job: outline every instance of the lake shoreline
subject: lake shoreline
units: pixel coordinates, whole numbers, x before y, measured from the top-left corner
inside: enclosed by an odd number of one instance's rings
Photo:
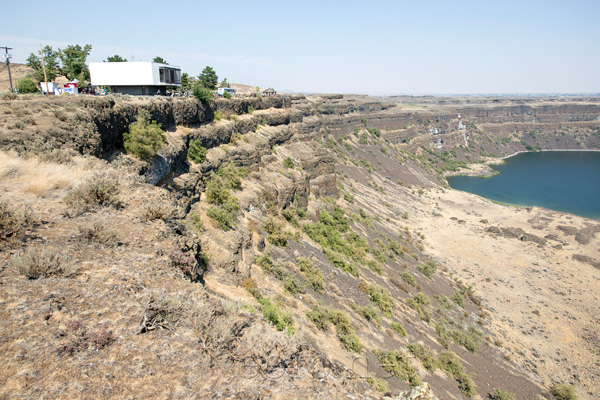
[[[600,152],[600,149],[543,149],[539,151],[536,151],[538,152]],[[509,155],[502,157],[499,158],[500,160],[504,160],[522,153],[536,153],[536,152],[532,152],[525,150],[523,151],[519,151]],[[489,161],[488,164],[490,164],[491,163]],[[492,165],[494,163],[492,162],[491,162]]]
[[[597,175],[600,170],[598,150],[574,150],[555,150],[543,152],[518,152],[512,156],[523,153],[531,153],[520,157],[501,167],[496,171],[486,164],[477,165],[475,170],[468,174],[448,178],[448,185],[453,189],[476,194],[491,201],[525,207],[535,206],[576,215],[596,221],[600,220],[600,211],[597,206],[600,199],[600,189],[592,182],[597,182]],[[474,177],[479,177],[490,170],[501,176],[491,182],[483,179],[470,179]],[[503,165],[507,157],[499,160]]]
[[[448,171],[443,174],[444,178],[458,176],[463,176],[489,178],[500,173],[491,167],[493,165],[500,165],[510,158],[525,153],[554,152],[600,152],[600,149],[544,149],[537,152],[531,152],[526,150],[517,152],[501,157],[487,160],[483,163],[476,163],[468,164],[466,168],[462,168],[457,171]]]

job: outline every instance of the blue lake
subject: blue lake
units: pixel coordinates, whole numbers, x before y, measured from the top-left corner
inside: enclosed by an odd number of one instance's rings
[[[558,211],[566,212],[593,219],[600,220],[600,152],[570,151],[547,151],[549,152],[522,153],[507,159],[504,165],[491,166],[501,173],[490,178],[485,178],[458,176],[447,178],[449,184],[452,188],[476,194],[489,199],[504,203],[525,206],[537,206]]]

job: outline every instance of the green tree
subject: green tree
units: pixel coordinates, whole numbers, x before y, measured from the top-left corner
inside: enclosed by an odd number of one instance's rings
[[[47,45],[43,49],[44,62],[46,70],[46,76],[49,81],[53,81],[59,75],[59,68],[58,53],[53,51],[52,47]],[[38,81],[44,81],[44,76],[40,54],[31,53],[26,61],[26,65],[34,69],[33,78]]]
[[[184,90],[189,90],[191,89],[191,85],[190,78],[188,73],[182,73],[181,76],[181,88]]]
[[[17,80],[17,88],[20,94],[21,93],[37,93],[38,91],[35,81],[33,79],[26,77],[22,78]]]
[[[127,62],[127,59],[124,58],[119,55],[113,55],[115,56],[111,56],[107,57],[106,61],[104,62]]]
[[[157,57],[159,56],[156,57],[151,61],[155,63],[168,64],[162,57]]]
[[[213,90],[217,88],[216,87],[218,82],[218,77],[214,69],[209,66],[206,66],[198,77],[200,85],[203,87]]]
[[[228,81],[227,82],[227,78],[224,78],[222,82],[219,85],[219,87],[224,88],[230,88],[230,85]]]
[[[82,85],[84,81],[90,81],[90,76],[89,69],[86,63],[86,60],[90,53],[93,45],[87,44],[83,47],[77,44],[78,45],[70,45],[64,50],[58,49],[58,55],[62,65],[60,69],[61,74],[71,80],[77,79]]]
[[[141,159],[146,159],[153,158],[157,152],[167,141],[163,131],[156,121],[149,122],[150,116],[148,110],[140,110],[137,120],[129,126],[129,130],[124,135],[124,146],[126,151],[135,155]]]
[[[198,82],[196,82],[193,87],[192,92],[193,96],[198,100],[204,103],[209,103],[213,98],[213,92],[209,89],[203,86]]]

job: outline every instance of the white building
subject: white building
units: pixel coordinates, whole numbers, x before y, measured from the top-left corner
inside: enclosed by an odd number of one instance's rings
[[[91,78],[91,84],[95,86],[105,86],[110,87],[113,93],[119,93],[135,95],[145,95],[166,94],[166,87],[181,87],[181,69],[175,66],[151,62],[91,62],[89,66]]]

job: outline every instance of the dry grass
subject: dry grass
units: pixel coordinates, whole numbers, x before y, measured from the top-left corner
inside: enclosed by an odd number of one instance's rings
[[[80,157],[74,160],[73,165],[66,165],[43,161],[35,156],[27,158],[21,157],[14,153],[0,152],[0,189],[16,189],[22,193],[31,194],[37,197],[46,197],[71,188],[84,178],[90,174],[85,168],[85,159]]]

